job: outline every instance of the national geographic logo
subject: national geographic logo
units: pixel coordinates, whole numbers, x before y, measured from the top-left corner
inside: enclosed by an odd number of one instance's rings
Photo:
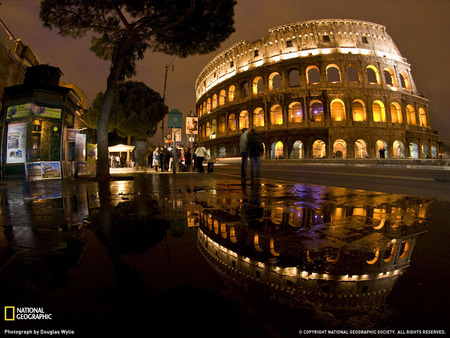
[[[4,321],[27,320],[52,320],[52,314],[45,313],[44,309],[39,307],[25,307],[5,306],[4,309]]]

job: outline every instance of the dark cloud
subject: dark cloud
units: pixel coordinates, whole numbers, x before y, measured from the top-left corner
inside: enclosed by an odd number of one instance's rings
[[[192,56],[185,59],[176,58],[173,62],[175,71],[169,70],[166,94],[166,101],[170,109],[177,109],[183,112],[194,110],[195,100],[194,86],[196,78],[204,66],[216,55],[226,48],[241,40],[253,41],[266,35],[269,28],[299,21],[326,18],[356,19],[369,21],[385,25],[400,51],[411,65],[413,78],[419,91],[423,93],[430,101],[430,110],[432,126],[439,131],[442,139],[450,140],[450,119],[446,118],[448,111],[446,100],[450,97],[450,91],[446,85],[450,76],[450,68],[447,63],[450,46],[450,21],[447,16],[450,11],[450,1],[443,0],[287,0],[239,0],[236,9],[236,31],[222,46],[218,51],[205,56]],[[0,9],[0,16],[16,36],[32,47],[41,62],[60,67],[64,74],[63,81],[76,83],[87,95],[90,103],[96,93],[105,89],[109,65],[95,56],[89,49],[90,39],[75,40],[58,36],[56,32],[43,28],[38,16],[39,0],[3,0]],[[165,65],[172,60],[171,56],[148,52],[144,61],[139,62],[136,80],[143,81],[150,87],[162,94],[163,89]]]

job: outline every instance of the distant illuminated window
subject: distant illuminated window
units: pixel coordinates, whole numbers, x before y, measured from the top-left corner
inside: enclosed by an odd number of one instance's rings
[[[237,128],[236,123],[236,119],[235,114],[230,114],[228,118],[228,130],[231,131],[236,131]]]
[[[255,77],[252,83],[253,90],[253,94],[255,95],[260,94],[264,92],[264,89],[263,78],[260,76],[256,77]]]
[[[384,104],[381,101],[377,100],[375,101],[374,101],[372,105],[373,117],[373,121],[376,122],[386,122],[386,116]]]
[[[406,109],[407,121],[408,124],[412,124],[413,125],[417,124],[416,117],[416,113],[412,105],[407,105]]]
[[[325,158],[326,156],[326,143],[321,140],[316,140],[313,144],[312,148],[313,152],[313,158]]]
[[[270,123],[273,125],[279,125],[283,124],[283,118],[282,109],[280,105],[275,105],[274,107],[273,105],[270,111]]]
[[[345,121],[345,110],[344,103],[340,100],[333,100],[331,104],[331,117],[332,121],[337,121],[337,122],[341,121]]]
[[[397,102],[394,102],[390,104],[390,108],[391,116],[392,123],[402,123],[403,121],[401,107]]]
[[[263,127],[264,125],[264,112],[262,108],[260,107],[259,107],[255,109],[253,113],[253,126],[256,127]]]
[[[419,116],[420,126],[427,127],[428,123],[427,125],[427,119],[425,110],[423,108],[419,108]]]
[[[226,118],[225,116],[221,116],[219,119],[219,132],[224,133],[225,133],[226,129]]]
[[[314,101],[312,101],[310,105],[310,120],[314,122],[323,122],[324,120],[324,112],[323,105],[320,101],[316,100]]]
[[[214,94],[212,100],[212,109],[218,108],[217,107],[218,103],[217,94]]]
[[[292,102],[289,106],[289,122],[298,123],[304,122],[303,121],[303,111],[302,106],[300,102]]]
[[[228,92],[228,99],[230,102],[234,101],[235,95],[235,86],[233,85],[229,87]]]
[[[219,94],[219,106],[222,105],[224,105],[226,101],[226,92],[225,90],[221,90]]]
[[[353,121],[360,122],[366,121],[366,112],[365,107],[362,101],[358,100],[354,100],[352,104],[352,109]]]
[[[241,130],[244,128],[249,128],[249,116],[248,111],[245,110],[241,112],[239,116],[239,129]]]

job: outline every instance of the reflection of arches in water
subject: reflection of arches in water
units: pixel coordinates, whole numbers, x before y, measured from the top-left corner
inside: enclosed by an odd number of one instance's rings
[[[409,253],[411,242],[410,240],[406,240],[401,242],[399,258],[403,260],[406,259]]]
[[[379,230],[383,228],[385,224],[386,220],[386,211],[385,209],[381,209],[375,208],[373,212],[373,216],[372,225],[375,230]]]
[[[234,227],[230,227],[230,240],[233,244],[237,243],[236,232]]]
[[[220,229],[221,237],[224,239],[228,238],[227,237],[227,227],[225,223],[221,223],[220,225]]]
[[[396,243],[394,242],[390,242],[392,243],[389,243],[384,253],[384,262],[387,262],[385,263],[391,262],[394,258],[394,256],[396,248]]]
[[[277,257],[280,256],[280,253],[275,250],[275,242],[274,238],[270,238],[269,249],[270,247],[270,252],[273,256]]]
[[[262,252],[264,251],[260,244],[260,241],[259,234],[255,234],[254,237],[254,242],[253,240],[254,244],[253,242],[254,247],[257,252]]]
[[[368,259],[367,257],[366,262],[370,265],[371,265],[375,264],[378,260],[380,254],[380,250],[378,249],[376,249],[375,252],[370,253]]]

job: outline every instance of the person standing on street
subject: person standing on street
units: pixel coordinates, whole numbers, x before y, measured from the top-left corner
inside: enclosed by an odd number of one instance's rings
[[[252,183],[258,183],[260,177],[261,157],[264,152],[264,148],[263,144],[258,135],[253,128],[248,135],[248,152],[250,157],[251,171],[251,177]]]
[[[242,133],[240,137],[240,143],[241,163],[241,179],[244,180],[246,179],[246,173],[248,162],[248,138],[247,140],[248,129],[243,127],[242,132]]]
[[[207,151],[205,147],[201,145],[199,145],[196,150],[195,152],[197,163],[197,169],[198,173],[204,173],[203,161],[205,158],[209,158],[208,152]]]

